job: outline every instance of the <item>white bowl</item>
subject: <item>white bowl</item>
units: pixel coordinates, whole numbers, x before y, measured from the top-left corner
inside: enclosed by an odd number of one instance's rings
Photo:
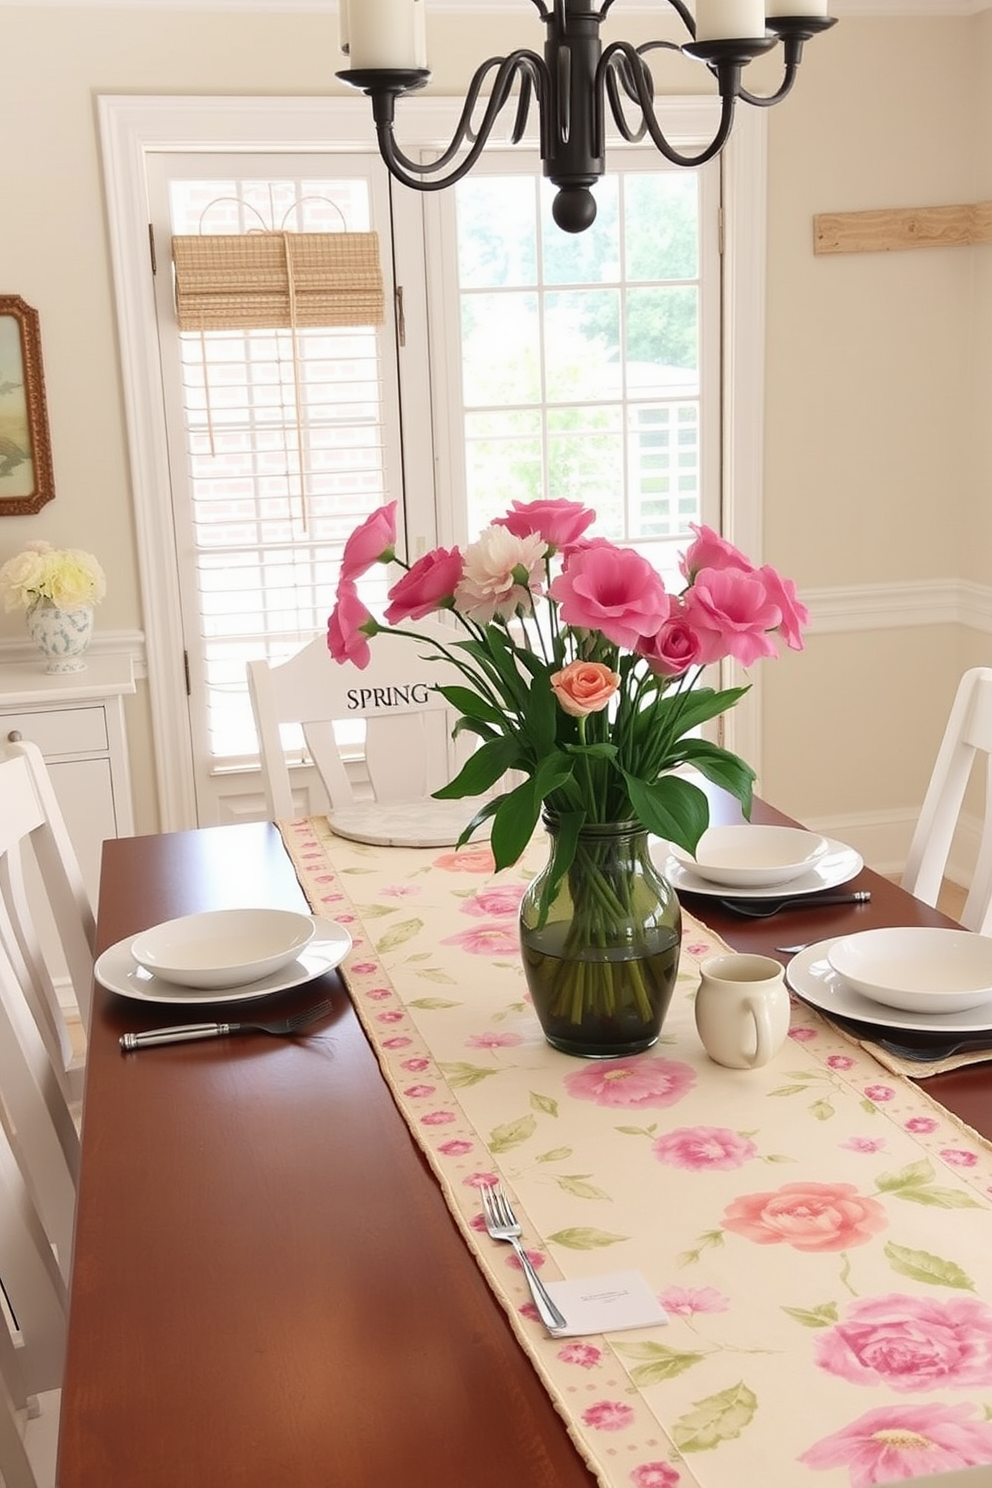
[[[198,913],[164,922],[141,933],[130,943],[134,960],[153,974],[175,984],[202,989],[227,988],[260,980],[295,960],[314,935],[315,925],[310,916],[282,910],[256,908]]]
[[[878,1003],[905,1011],[935,1014],[965,1011],[992,999],[992,939],[964,930],[934,927],[906,927],[869,930],[840,938],[830,945],[826,955],[832,969],[850,986]]]
[[[785,884],[811,870],[828,845],[822,836],[797,828],[743,824],[734,826],[708,828],[700,838],[694,857],[673,843],[670,851],[680,864],[703,879],[729,887],[759,887]]]

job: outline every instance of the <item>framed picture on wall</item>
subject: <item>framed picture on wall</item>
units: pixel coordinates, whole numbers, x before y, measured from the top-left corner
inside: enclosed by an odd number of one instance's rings
[[[36,512],[55,496],[52,459],[46,407],[39,321],[38,313],[17,295],[0,295],[0,516],[29,514]]]

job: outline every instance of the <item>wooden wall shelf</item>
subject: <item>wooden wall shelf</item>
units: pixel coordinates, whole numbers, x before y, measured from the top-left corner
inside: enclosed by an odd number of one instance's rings
[[[968,246],[992,241],[992,200],[970,205],[860,211],[844,213],[820,214],[814,217],[814,251],[816,255],[827,254],[899,251],[914,248]]]

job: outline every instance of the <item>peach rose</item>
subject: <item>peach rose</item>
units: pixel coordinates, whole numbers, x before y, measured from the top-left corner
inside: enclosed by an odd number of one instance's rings
[[[551,686],[562,709],[571,716],[582,717],[594,712],[602,711],[619,688],[621,677],[601,663],[576,660],[550,677]]]
[[[786,1184],[777,1191],[740,1196],[729,1205],[723,1216],[723,1227],[758,1244],[786,1243],[803,1252],[839,1251],[866,1242],[885,1228],[887,1221],[883,1208],[874,1198],[860,1196],[853,1185],[845,1183],[826,1184],[809,1181]]]

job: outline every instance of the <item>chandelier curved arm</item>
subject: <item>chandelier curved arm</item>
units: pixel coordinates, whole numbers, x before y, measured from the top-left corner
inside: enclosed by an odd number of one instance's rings
[[[396,88],[387,69],[371,81],[366,74],[359,85],[372,100],[373,113],[380,153],[391,174],[404,185],[423,191],[439,190],[462,179],[475,164],[488,141],[499,115],[510,98],[514,82],[519,81],[520,89],[511,140],[517,144],[525,131],[531,98],[536,95],[540,107],[548,88],[547,69],[542,58],[532,51],[521,49],[503,58],[490,58],[478,68],[473,78],[453,137],[449,145],[437,159],[426,163],[416,161],[407,156],[397,144],[394,129],[396,96],[410,88]],[[496,75],[485,111],[477,131],[473,130],[472,118],[485,82],[495,69]],[[442,175],[467,142],[469,150],[453,169]],[[351,81],[347,73],[339,73],[342,80]]]
[[[742,88],[739,95],[749,106],[768,107],[780,102],[790,92],[795,81],[802,58],[804,42],[836,23],[830,17],[778,18],[768,17],[766,23],[768,29],[776,33],[783,45],[784,61],[783,79],[775,93],[766,96],[753,94]]]
[[[731,132],[736,98],[739,91],[739,68],[736,69],[737,86],[720,71],[721,117],[714,139],[698,155],[684,156],[672,146],[664,134],[654,112],[654,93],[652,75],[639,50],[627,42],[613,42],[604,50],[597,71],[597,87],[602,88],[608,98],[616,127],[627,141],[635,142],[648,134],[658,150],[672,163],[681,166],[703,165],[722,150]],[[624,91],[640,108],[643,122],[636,130],[626,121],[616,76]],[[669,45],[661,42],[648,44],[644,49]]]

